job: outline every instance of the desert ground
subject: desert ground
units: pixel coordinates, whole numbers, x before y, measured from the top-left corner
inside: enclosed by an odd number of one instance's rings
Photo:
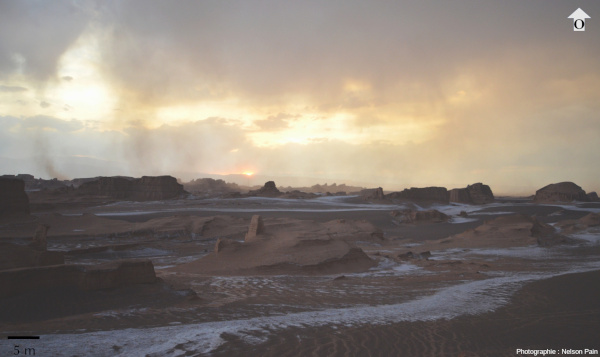
[[[41,225],[47,226],[47,250],[64,253],[64,265],[95,267],[122,261],[151,261],[157,280],[151,283],[129,284],[103,289],[82,289],[66,285],[30,286],[23,282],[18,293],[7,291],[0,300],[1,353],[12,354],[17,346],[35,349],[35,356],[505,356],[517,356],[517,349],[568,349],[600,349],[600,202],[536,202],[529,198],[497,197],[483,204],[392,201],[376,196],[315,194],[304,198],[187,194],[171,199],[145,201],[78,197],[56,194],[30,194],[31,213],[0,222],[0,244],[27,246]],[[39,340],[7,340],[5,336],[40,336]],[[11,277],[15,270],[11,267],[0,273]]]

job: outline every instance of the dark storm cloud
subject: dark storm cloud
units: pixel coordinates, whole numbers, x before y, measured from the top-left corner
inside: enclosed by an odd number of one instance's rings
[[[585,34],[574,39],[567,17],[574,5],[559,1],[502,2],[488,0],[475,2],[403,1],[390,2],[344,1],[306,1],[296,2],[264,1],[182,1],[176,3],[152,0],[110,1],[96,2],[10,1],[0,3],[0,75],[15,70],[21,55],[24,62],[24,72],[40,79],[54,74],[58,58],[88,25],[102,33],[98,38],[106,76],[117,86],[115,93],[150,105],[210,99],[233,95],[255,103],[284,103],[290,95],[300,94],[322,109],[353,108],[395,102],[419,101],[432,104],[444,96],[446,87],[478,66],[491,66],[493,71],[518,69],[520,63],[527,68],[536,63],[534,70],[527,74],[525,80],[542,81],[556,76],[572,78],[584,75],[590,58],[597,58],[600,51],[600,37]],[[341,89],[348,78],[370,83],[372,93],[367,97],[345,92]],[[586,10],[591,13],[600,12],[598,2],[585,2]]]
[[[44,80],[55,74],[57,64],[60,57],[73,41],[77,39],[87,24],[89,15],[79,7],[75,1],[5,0],[0,2],[0,77],[10,75],[20,70],[26,75],[30,76],[37,80]]]
[[[202,88],[214,89],[224,84],[236,93],[259,100],[277,101],[283,94],[304,93],[323,105],[360,104],[360,98],[350,98],[340,90],[346,77],[370,82],[376,95],[372,100],[376,102],[402,101],[416,99],[430,101],[438,99],[445,84],[473,66],[490,64],[503,66],[507,60],[516,66],[521,62],[528,67],[533,59],[541,62],[528,77],[544,78],[553,74],[548,69],[555,67],[545,63],[549,57],[571,67],[567,72],[581,74],[583,70],[574,64],[586,60],[575,55],[592,52],[598,55],[599,36],[573,39],[568,18],[573,5],[555,1],[502,2],[495,1],[461,2],[422,1],[418,2],[310,1],[295,2],[263,1],[180,2],[176,7],[161,1],[129,1],[112,3],[104,9],[102,21],[112,26],[112,37],[105,43],[104,54],[114,81],[132,89],[143,99],[159,103],[177,98],[204,99],[195,89]],[[598,4],[589,2],[589,10],[600,9]],[[540,51],[546,58],[534,58]]]
[[[125,132],[110,136],[138,173],[186,169],[207,172],[234,171],[247,164],[260,171],[297,175],[308,172],[327,177],[356,177],[376,183],[390,182],[400,186],[450,183],[465,185],[479,179],[494,185],[531,180],[533,186],[564,174],[564,167],[583,181],[593,182],[598,176],[599,90],[600,26],[594,14],[600,14],[599,1],[575,3],[555,0],[505,1],[315,1],[156,1],[152,0],[67,2],[0,1],[0,79],[16,73],[21,65],[24,74],[42,84],[55,73],[59,57],[84,31],[97,42],[100,60],[97,65],[123,110],[114,116]],[[334,129],[350,136],[375,128],[372,137],[351,142],[316,135],[307,145],[286,143],[277,147],[256,147],[248,138],[249,131],[239,123],[215,118],[149,129],[144,123],[162,123],[157,109],[230,99],[243,110],[257,109],[261,113],[285,113],[253,122],[262,131],[292,130],[291,120],[311,120],[310,112],[348,113],[349,119]],[[37,116],[13,122],[31,130],[43,129],[53,139],[47,142],[58,147],[75,138],[64,134],[79,130],[81,124]],[[404,126],[398,124],[425,125],[428,136],[420,140],[382,140],[377,133],[387,134]],[[592,16],[585,33],[572,32],[572,21],[566,17],[579,6]],[[76,148],[90,146],[84,141],[77,142]],[[29,84],[1,81],[31,88]]]

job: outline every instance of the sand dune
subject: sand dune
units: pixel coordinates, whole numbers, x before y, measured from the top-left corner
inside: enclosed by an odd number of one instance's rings
[[[173,271],[211,275],[218,274],[227,275],[308,273],[313,274],[327,274],[364,271],[374,266],[375,262],[368,257],[361,249],[353,246],[352,242],[360,241],[381,240],[381,232],[367,222],[338,220],[320,224],[314,222],[290,219],[266,220],[264,231],[243,242],[232,241],[218,242],[215,252],[196,261],[169,269]]]

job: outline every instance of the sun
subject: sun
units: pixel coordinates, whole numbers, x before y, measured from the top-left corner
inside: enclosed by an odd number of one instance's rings
[[[244,173],[243,171],[243,174],[249,177],[253,175],[254,173],[249,171],[245,171]]]

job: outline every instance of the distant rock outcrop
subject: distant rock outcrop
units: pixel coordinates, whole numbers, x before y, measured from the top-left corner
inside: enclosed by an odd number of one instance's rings
[[[0,178],[0,217],[3,217],[17,215],[29,215],[30,211],[29,206],[29,199],[25,191],[25,185],[23,180],[8,178]]]
[[[471,198],[467,189],[465,188],[454,188],[456,189],[451,189],[449,192],[449,200],[450,202],[463,203],[472,203]]]
[[[365,189],[361,191],[360,192],[360,196],[363,200],[370,201],[374,200],[376,201],[380,201],[385,199],[385,198],[382,187],[378,187],[378,188],[369,189]]]
[[[257,190],[250,191],[248,194],[250,196],[273,197],[279,196],[282,194],[276,186],[274,181],[269,181],[265,183],[263,187]]]
[[[77,190],[77,193],[89,195],[107,196],[118,199],[131,199],[133,195],[133,180],[120,177],[100,177],[95,180],[82,183]]]
[[[495,199],[490,187],[481,183],[476,183],[472,185],[469,185],[465,188],[453,189],[449,191],[449,201],[452,202],[474,204],[484,204],[493,202]]]
[[[56,178],[51,179],[47,180],[40,178],[36,179],[33,175],[27,174],[20,174],[16,175],[4,175],[0,177],[18,179],[24,181],[25,185],[25,191],[27,192],[31,191],[48,190],[53,190],[61,188],[64,188],[68,186],[67,181],[60,180]]]
[[[588,200],[591,202],[600,202],[600,198],[596,192],[591,192],[587,194]]]
[[[579,186],[572,182],[560,182],[562,183],[551,184],[537,190],[533,201],[540,203],[567,202],[579,201],[588,202],[589,200],[588,196],[584,190]]]
[[[78,193],[91,195],[106,196],[118,199],[141,201],[170,199],[175,198],[184,193],[183,187],[173,176],[158,176],[154,177],[148,176],[143,176],[142,178],[136,179],[132,179],[121,177],[100,177],[95,180],[82,183],[77,190]]]
[[[171,176],[143,176],[142,178],[134,180],[134,200],[138,200],[142,201],[149,200],[160,200],[176,198],[184,193],[183,186],[177,182],[177,179]]]
[[[436,187],[414,188],[406,189],[400,192],[393,192],[384,196],[387,198],[393,200],[404,200],[416,202],[427,203],[438,203],[449,204],[449,194],[447,189],[443,187]]]
[[[233,183],[228,183],[221,179],[203,178],[199,178],[184,184],[184,189],[189,192],[202,193],[206,194],[215,193],[224,193],[239,192],[241,189],[237,184]]]

